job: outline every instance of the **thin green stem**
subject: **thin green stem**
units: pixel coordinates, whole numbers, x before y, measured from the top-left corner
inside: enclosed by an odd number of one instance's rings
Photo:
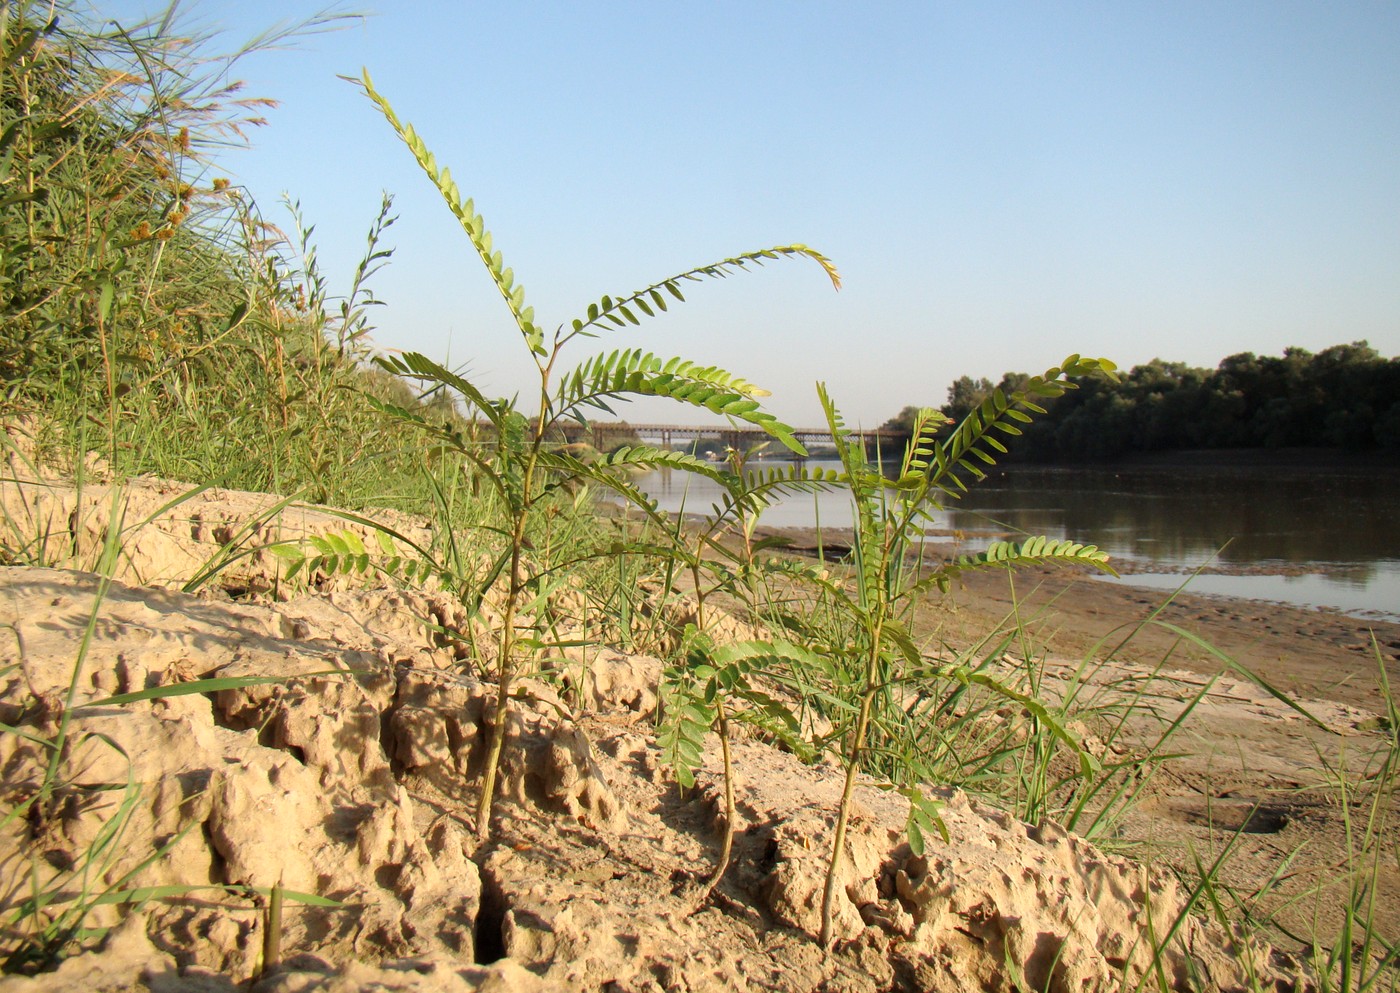
[[[727,712],[721,695],[716,702],[717,724],[720,741],[723,769],[725,810],[724,817],[724,830],[720,855],[714,870],[701,895],[701,902],[707,899],[721,881],[731,861],[736,815],[733,783],[734,777]]]
[[[823,894],[819,943],[823,950],[830,950],[833,936],[834,903],[837,883],[844,858],[844,844],[847,831],[855,782],[859,769],[860,759],[875,694],[874,688],[868,686],[862,697],[859,714],[846,766],[843,790]]]

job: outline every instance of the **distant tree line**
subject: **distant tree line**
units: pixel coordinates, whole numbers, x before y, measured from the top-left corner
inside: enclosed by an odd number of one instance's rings
[[[1279,357],[1242,353],[1225,358],[1214,371],[1156,359],[1131,369],[1116,383],[1100,379],[1080,380],[1078,389],[1044,405],[1049,413],[1028,426],[1014,448],[1018,456],[1040,460],[1107,460],[1129,454],[1193,449],[1318,447],[1364,451],[1400,451],[1400,357],[1385,359],[1365,341],[1330,347],[1316,354],[1291,346]],[[1029,377],[1023,373],[1006,373],[999,383],[963,376],[949,386],[947,402],[940,409],[958,421],[999,387],[1008,392],[1019,388]],[[884,427],[908,430],[917,408],[907,407]]]

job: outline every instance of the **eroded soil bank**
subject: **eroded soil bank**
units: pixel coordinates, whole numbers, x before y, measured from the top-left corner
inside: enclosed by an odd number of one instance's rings
[[[915,857],[903,839],[904,800],[862,783],[838,898],[838,948],[825,956],[813,940],[841,777],[831,764],[809,765],[757,738],[737,742],[738,836],[733,867],[710,900],[699,896],[719,844],[721,782],[714,749],[696,790],[682,794],[664,766],[654,730],[659,662],[602,648],[572,650],[555,683],[536,682],[513,710],[498,820],[492,841],[477,845],[471,823],[491,687],[465,672],[460,650],[434,628],[467,621],[444,594],[333,585],[284,600],[255,595],[279,564],[249,556],[197,597],[171,590],[189,556],[204,558],[272,497],[212,493],[129,537],[133,554],[94,612],[99,581],[80,570],[0,569],[4,722],[41,739],[55,734],[76,662],[78,703],[194,678],[261,675],[278,681],[150,702],[91,706],[76,711],[59,791],[37,801],[48,753],[21,735],[0,735],[0,779],[7,811],[33,802],[0,833],[5,905],[15,907],[37,886],[73,898],[84,867],[92,888],[166,887],[158,900],[93,907],[86,926],[118,925],[102,951],[72,958],[55,973],[0,981],[0,989],[353,990],[913,990],[1114,988],[1151,968],[1152,936],[1179,916],[1187,891],[1161,864],[1147,868],[1048,824],[1025,825],[957,792],[941,792],[950,839]],[[1371,710],[1345,699],[1308,698],[1319,727],[1243,680],[1223,679],[1195,709],[1196,738],[1217,754],[1176,772],[1141,810],[1143,834],[1176,824],[1168,846],[1196,836],[1207,846],[1226,806],[1237,820],[1340,741],[1360,753],[1379,744]],[[1256,940],[1192,916],[1160,959],[1171,987],[1241,988],[1253,973],[1278,990],[1315,986],[1285,935]],[[74,560],[91,554],[104,529],[56,488],[24,505],[47,514]],[[1320,838],[1336,829],[1298,806],[1272,812],[1245,859],[1264,866],[1311,824]],[[333,906],[287,902],[280,967],[263,973],[258,961],[267,925],[261,893],[280,880],[287,889],[335,901]],[[951,639],[997,613],[987,590],[928,620]],[[287,523],[288,533],[325,525],[312,516]],[[1173,655],[1168,664],[1193,672],[1204,664]],[[113,823],[122,826],[119,844],[101,847]],[[153,509],[170,494],[146,483]]]

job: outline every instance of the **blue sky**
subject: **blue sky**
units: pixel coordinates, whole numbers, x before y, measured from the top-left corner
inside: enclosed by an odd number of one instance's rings
[[[832,257],[846,282],[836,294],[817,266],[795,261],[694,289],[669,315],[572,352],[576,361],[605,348],[638,346],[722,366],[771,390],[770,410],[799,426],[821,422],[812,384],[823,379],[852,423],[878,424],[907,404],[939,404],[956,376],[1042,370],[1072,352],[1108,357],[1124,367],[1159,357],[1213,367],[1225,355],[1366,340],[1388,357],[1400,353],[1400,7],[1392,3],[829,3],[823,2],[579,3],[382,2],[370,17],[241,62],[231,74],[280,102],[250,149],[228,153],[221,166],[282,224],[281,192],[301,200],[333,288],[344,289],[384,190],[396,194],[393,262],[378,278],[377,344],[451,359],[491,395],[530,391],[538,381],[509,315],[456,222],[370,102],[338,77],[364,68],[472,197],[546,328],[570,319],[603,294],[626,293],[700,264],[778,243],[804,242]],[[224,27],[230,48],[258,31],[323,9],[297,0],[210,0],[185,7],[192,24]],[[689,409],[652,403],[618,411],[633,420],[704,421]],[[102,14],[130,19],[159,5],[127,0],[95,5]]]

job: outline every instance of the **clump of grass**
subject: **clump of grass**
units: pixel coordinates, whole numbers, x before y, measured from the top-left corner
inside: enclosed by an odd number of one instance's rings
[[[1379,645],[1372,641],[1381,713],[1363,747],[1350,749],[1344,741],[1333,756],[1317,751],[1316,781],[1298,788],[1297,792],[1320,794],[1340,818],[1340,855],[1336,861],[1304,869],[1298,864],[1305,853],[1299,847],[1286,855],[1264,883],[1245,893],[1222,880],[1244,829],[1225,839],[1218,856],[1208,864],[1197,857],[1192,882],[1199,909],[1228,926],[1242,921],[1260,933],[1281,935],[1298,943],[1315,976],[1319,993],[1365,993],[1400,990],[1400,934],[1394,933],[1392,897],[1400,883],[1400,744],[1400,711]],[[1301,932],[1295,922],[1300,918],[1312,920],[1311,929]],[[1286,887],[1290,895],[1280,900],[1274,891]]]
[[[1054,600],[1027,617],[1013,575],[1007,575],[1012,603],[1005,617],[975,643],[960,648],[941,641],[934,654],[972,672],[983,673],[1044,704],[1058,725],[1074,730],[1098,760],[1092,776],[1086,777],[1072,749],[1031,710],[1008,703],[1007,699],[976,684],[933,682],[920,687],[906,706],[910,731],[898,739],[895,755],[910,755],[938,781],[957,786],[1033,824],[1049,819],[1084,837],[1120,851],[1136,845],[1121,834],[1122,823],[1150,788],[1157,774],[1184,755],[1176,742],[1219,676],[1185,686],[1165,671],[1169,656],[1150,668],[1118,664],[1137,634],[1167,608],[1172,596],[1120,636],[1102,639],[1077,660],[1054,659],[1032,630],[1054,606]]]
[[[254,39],[230,53],[217,52],[213,36],[185,30],[178,15],[122,26],[88,20],[72,4],[9,0],[0,6],[0,201],[0,417],[34,423],[39,453],[77,466],[93,451],[116,476],[146,473],[188,482],[289,493],[354,507],[384,504],[420,510],[429,506],[431,486],[419,470],[420,454],[358,398],[361,391],[413,407],[412,393],[401,383],[365,367],[375,299],[369,283],[393,251],[383,243],[395,219],[387,196],[369,229],[366,251],[344,299],[331,299],[300,213],[290,204],[293,236],[288,239],[216,166],[217,153],[246,139],[272,101],[246,95],[230,75],[241,57],[303,33],[335,27],[338,16],[322,16]],[[451,419],[453,411],[438,406],[432,415]]]

